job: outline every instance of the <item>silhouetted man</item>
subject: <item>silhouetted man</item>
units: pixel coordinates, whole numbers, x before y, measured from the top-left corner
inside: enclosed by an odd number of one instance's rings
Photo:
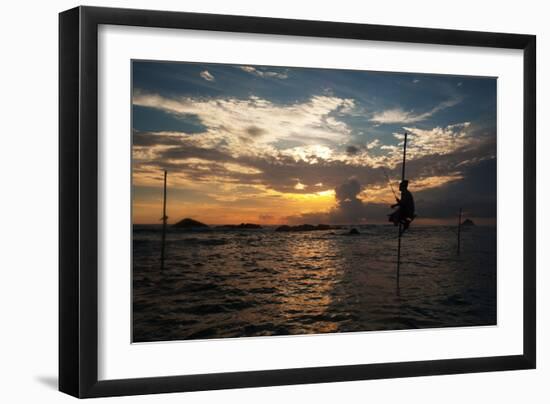
[[[395,226],[402,224],[403,226],[401,234],[406,230],[407,230],[410,224],[415,218],[415,209],[414,200],[412,194],[408,190],[408,180],[403,180],[400,184],[399,188],[401,192],[401,198],[396,198],[397,203],[391,206],[393,208],[399,207],[389,216],[389,221],[394,223]]]

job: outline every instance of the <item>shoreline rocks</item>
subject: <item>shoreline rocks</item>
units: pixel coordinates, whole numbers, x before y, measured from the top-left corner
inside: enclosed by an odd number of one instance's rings
[[[229,224],[217,226],[214,228],[219,229],[262,229],[262,226],[258,224],[248,223],[242,223],[237,225],[233,224]]]
[[[301,225],[292,226],[286,225],[282,225],[276,228],[275,231],[280,232],[292,232],[313,231],[317,231],[330,230],[341,229],[341,226],[333,226],[325,224],[312,225],[310,224],[303,224]]]

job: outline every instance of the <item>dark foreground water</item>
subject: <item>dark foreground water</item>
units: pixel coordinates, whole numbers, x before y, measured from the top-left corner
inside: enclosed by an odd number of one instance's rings
[[[395,281],[396,263],[397,229],[391,226],[372,226],[359,227],[361,234],[357,236],[342,235],[347,230],[336,230],[294,233],[279,233],[270,228],[259,230],[215,230],[199,232],[169,229],[167,236],[165,270],[160,272],[160,227],[135,225],[133,234],[133,338],[136,342],[361,331],[484,325],[496,325],[496,227],[470,227],[463,230],[461,256],[456,255],[456,228],[443,226],[413,227],[403,236],[400,288],[397,294]]]

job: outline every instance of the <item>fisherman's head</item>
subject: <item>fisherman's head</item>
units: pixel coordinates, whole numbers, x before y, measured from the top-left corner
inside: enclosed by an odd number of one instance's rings
[[[409,183],[408,180],[403,180],[402,182],[401,180],[399,187],[400,191],[402,191],[407,190],[408,184]]]

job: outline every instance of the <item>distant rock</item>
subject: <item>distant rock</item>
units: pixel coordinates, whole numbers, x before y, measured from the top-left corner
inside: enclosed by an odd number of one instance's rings
[[[470,219],[466,219],[462,222],[462,226],[473,226],[476,224]]]
[[[242,223],[238,225],[232,224],[223,225],[219,226],[216,226],[217,229],[262,229],[262,226],[258,224],[248,223]]]
[[[325,224],[320,224],[316,226],[309,224],[304,224],[300,225],[292,226],[287,225],[283,225],[276,228],[275,231],[282,232],[292,232],[313,231],[318,231],[327,230],[340,229],[340,226],[333,226]]]
[[[205,224],[190,218],[185,218],[173,225],[172,227],[176,228],[195,229],[207,229],[210,227],[209,226]]]
[[[275,229],[275,231],[280,232],[287,232],[291,231],[291,226],[285,225],[281,225]]]
[[[353,228],[346,234],[351,235],[360,235],[360,232],[355,228]]]

